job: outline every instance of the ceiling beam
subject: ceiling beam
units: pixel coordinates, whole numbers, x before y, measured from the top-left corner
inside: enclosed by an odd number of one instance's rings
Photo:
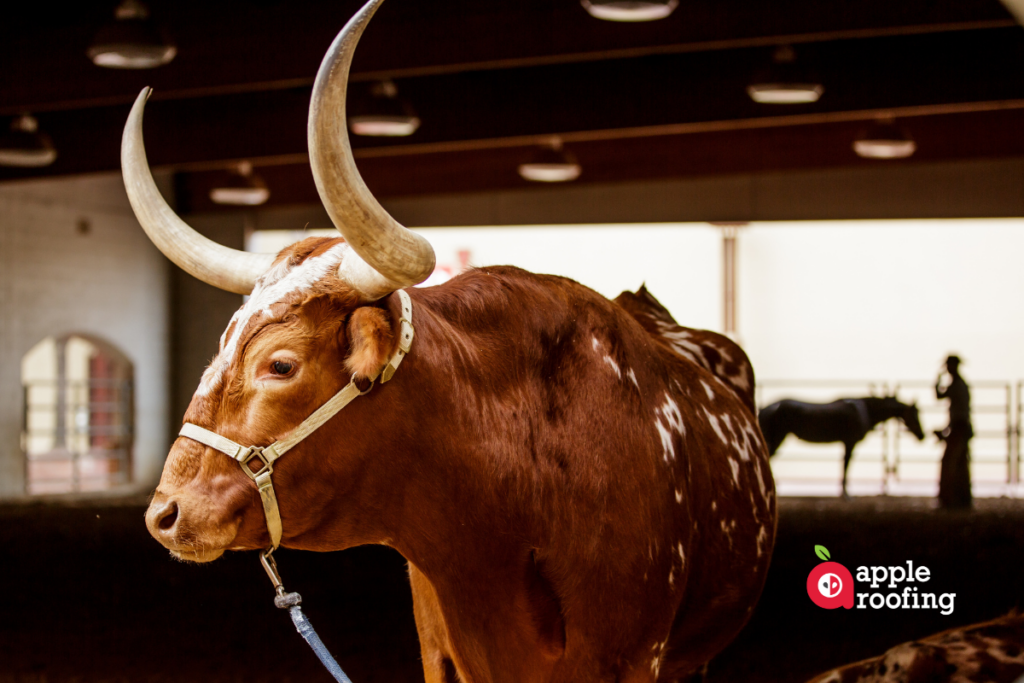
[[[904,118],[900,120],[918,144],[917,154],[906,160],[884,161],[860,159],[852,150],[852,143],[864,130],[865,122],[848,120],[768,128],[741,128],[613,140],[596,139],[572,144],[571,149],[580,162],[584,172],[574,185],[757,173],[772,171],[848,167],[882,168],[930,162],[1024,157],[1024,107],[1015,109],[942,114]],[[528,158],[529,150],[511,147],[428,153],[405,157],[391,156],[359,159],[359,170],[373,193],[380,198],[483,192],[539,186],[519,178],[516,167]],[[272,192],[268,207],[320,203],[307,161],[297,158],[291,162],[258,168]],[[225,178],[224,171],[179,173],[176,196],[182,213],[223,210],[209,200],[209,191]]]
[[[1012,25],[1013,19],[997,0],[847,0],[821,4],[816,0],[790,0],[783,11],[768,3],[724,3],[714,0],[686,2],[665,21],[626,26],[590,18],[575,0],[490,0],[487,4],[465,0],[439,0],[426,9],[421,3],[393,0],[382,7],[360,46],[353,69],[353,79],[410,78],[673,54],[764,47],[787,42],[802,43],[1001,28]],[[154,71],[130,72],[96,68],[83,53],[109,9],[103,2],[63,19],[41,4],[24,3],[0,31],[0,60],[9,79],[0,90],[0,116],[28,111],[45,112],[129,104],[144,85],[154,86],[157,100],[215,96],[310,87],[325,47],[360,4],[360,0],[291,2],[211,3],[195,0],[152,2],[155,16],[167,26],[179,47],[178,57],[170,64]]]
[[[877,39],[806,46],[798,56],[819,73],[826,92],[816,104],[783,107],[753,103],[744,92],[754,72],[769,56],[761,49],[651,56],[631,59],[426,77],[404,81],[402,92],[413,102],[424,124],[413,137],[397,140],[353,138],[356,158],[395,157],[488,149],[531,146],[556,134],[573,143],[866,120],[886,112],[905,117],[1020,108],[1024,97],[1024,35],[1019,28],[993,30]],[[192,170],[222,167],[245,157],[264,164],[305,160],[308,88],[149,103],[146,115],[146,145],[153,166]],[[60,156],[47,169],[0,169],[0,180],[114,170],[119,167],[120,137],[128,105],[40,114],[40,126],[52,136]]]

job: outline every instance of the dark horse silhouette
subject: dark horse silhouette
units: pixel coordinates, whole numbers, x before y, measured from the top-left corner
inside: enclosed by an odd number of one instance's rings
[[[924,437],[916,404],[905,404],[893,397],[869,397],[853,399],[842,399],[826,404],[807,403],[789,399],[782,400],[765,407],[759,413],[758,420],[770,454],[774,455],[786,436],[791,433],[805,441],[817,443],[840,442],[845,446],[842,486],[842,495],[846,498],[847,472],[854,448],[877,424],[893,418],[900,418],[911,432],[921,441]]]

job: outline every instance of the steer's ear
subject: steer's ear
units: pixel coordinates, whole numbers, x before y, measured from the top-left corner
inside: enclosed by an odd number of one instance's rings
[[[387,362],[394,340],[388,315],[381,309],[369,306],[363,306],[356,309],[350,317],[347,328],[347,333],[350,345],[350,353],[345,362],[347,369],[362,378],[375,376]]]

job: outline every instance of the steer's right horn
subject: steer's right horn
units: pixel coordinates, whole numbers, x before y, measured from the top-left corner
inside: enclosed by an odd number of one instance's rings
[[[135,101],[124,130],[121,151],[122,171],[127,193],[137,219],[155,246],[174,263],[198,279],[221,289],[241,294],[250,294],[257,279],[269,269],[276,257],[271,254],[253,254],[220,245],[201,235],[178,217],[159,192],[150,171],[143,142],[142,125],[144,105],[151,92],[151,88],[144,88]]]
[[[407,229],[393,219],[371,194],[357,170],[349,141],[345,111],[348,77],[354,50],[367,24],[383,0],[370,0],[346,25],[334,40],[322,62],[314,84],[308,120],[308,142],[311,166],[319,195],[332,221],[359,258],[345,259],[339,273],[367,301],[378,299],[394,290],[420,283],[432,274],[435,264],[434,252],[428,241]]]

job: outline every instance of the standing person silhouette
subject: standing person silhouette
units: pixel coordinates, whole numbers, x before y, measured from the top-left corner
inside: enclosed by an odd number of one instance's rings
[[[940,374],[937,380],[935,390],[938,399],[949,399],[949,424],[945,429],[935,432],[936,436],[945,443],[945,450],[941,463],[939,489],[939,497],[940,505],[945,508],[970,508],[972,504],[972,497],[969,464],[970,464],[969,442],[974,434],[971,419],[969,387],[959,373],[961,359],[955,355],[949,355],[945,362],[946,372]]]

